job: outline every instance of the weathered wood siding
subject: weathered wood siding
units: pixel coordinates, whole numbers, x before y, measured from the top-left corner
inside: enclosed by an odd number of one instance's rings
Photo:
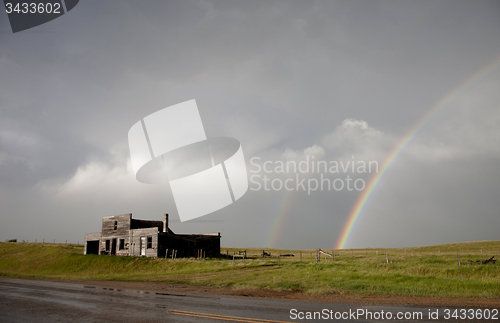
[[[177,257],[196,257],[199,249],[203,249],[206,256],[217,256],[220,252],[220,234],[190,235],[176,235],[169,230],[167,222],[132,219],[132,214],[123,214],[114,216],[104,217],[102,220],[102,233],[85,234],[85,241],[84,254],[88,254],[87,247],[99,254],[103,254],[125,256],[165,257],[166,249],[171,254],[172,250],[177,250]],[[141,253],[142,249],[142,244],[144,244],[144,254]],[[168,232],[163,232],[165,226]],[[168,221],[168,217],[165,217],[165,221]],[[91,244],[87,244],[90,240]]]
[[[132,214],[124,214],[122,215],[104,217],[102,220],[102,226],[101,239],[100,254],[112,254],[113,241],[115,240],[116,244],[114,252],[115,255],[129,255],[130,240],[130,236],[129,234],[130,230],[131,218]],[[123,240],[123,248],[121,248],[120,240]]]
[[[146,248],[145,251],[146,252],[145,257],[158,257],[158,230],[157,226],[152,228],[149,228],[130,230],[130,241],[132,241],[131,253],[129,254],[132,256],[141,256],[141,238],[145,237]],[[151,236],[152,242],[151,248],[147,248],[147,238]]]
[[[102,218],[102,230],[101,232],[103,236],[124,236],[128,235],[128,231],[130,230],[131,222],[131,218],[132,214],[125,214],[121,215],[106,217]],[[115,220],[117,224],[116,230],[114,224]]]

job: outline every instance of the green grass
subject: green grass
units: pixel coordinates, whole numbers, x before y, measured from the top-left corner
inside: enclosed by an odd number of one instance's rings
[[[271,258],[261,259],[260,254],[263,249],[246,249],[248,258],[243,262],[233,263],[231,255],[243,249],[222,247],[222,256],[204,261],[191,258],[171,260],[150,258],[83,255],[83,246],[77,245],[0,242],[0,275],[7,276],[66,279],[144,281],[149,281],[238,288],[266,288],[278,290],[293,290],[305,292],[323,293],[384,294],[416,296],[473,297],[500,298],[500,263],[484,265],[477,264],[476,260],[484,260],[500,253],[500,241],[448,244],[444,245],[401,249],[370,249],[336,250],[334,263],[322,257],[321,262],[317,265],[314,250],[286,250],[264,249],[272,254]],[[293,253],[295,257],[276,257],[280,254]],[[462,267],[458,266],[457,255],[459,251]],[[386,251],[389,256],[389,265],[386,261]],[[473,261],[472,266],[467,260]]]

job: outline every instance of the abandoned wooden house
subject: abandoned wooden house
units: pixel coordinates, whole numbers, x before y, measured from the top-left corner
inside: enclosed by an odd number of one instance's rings
[[[164,221],[143,220],[133,219],[131,214],[116,215],[102,218],[102,231],[98,233],[85,234],[84,254],[92,254],[126,256],[164,257],[168,254],[169,257],[174,249],[176,252],[176,257],[196,257],[200,249],[204,251],[205,256],[218,256],[220,252],[220,233],[204,234],[176,234],[168,227],[168,214],[164,214]]]

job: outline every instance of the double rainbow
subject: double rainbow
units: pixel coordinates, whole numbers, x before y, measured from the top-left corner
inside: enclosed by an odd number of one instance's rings
[[[481,81],[500,67],[500,55],[473,73],[449,91],[433,104],[427,111],[407,132],[398,142],[384,160],[378,173],[371,177],[366,187],[356,201],[344,225],[339,238],[334,246],[335,249],[344,249],[349,239],[355,226],[372,195],[374,190],[394,161],[400,154],[425,126],[429,120],[435,116],[438,112],[447,107],[452,103],[459,98],[461,94],[471,89]],[[293,198],[296,193],[293,191],[288,191],[283,193],[278,209],[271,225],[266,243],[266,247],[277,247],[279,239],[281,235],[281,231],[285,224],[287,216],[290,211]]]
[[[425,126],[428,121],[440,111],[459,98],[461,93],[471,89],[479,83],[483,79],[492,73],[500,67],[500,55],[493,60],[472,74],[448,92],[432,105],[429,109],[410,129],[399,141],[385,159],[381,166],[380,171],[373,176],[369,181],[366,188],[358,198],[353,208],[350,213],[339,238],[334,248],[339,249],[345,248],[355,226],[372,195],[375,188],[394,161],[405,148],[418,134]]]

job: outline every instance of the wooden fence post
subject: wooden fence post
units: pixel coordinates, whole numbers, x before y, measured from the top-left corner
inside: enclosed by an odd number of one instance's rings
[[[458,260],[458,266],[461,267],[460,261],[460,257],[458,252],[457,254]]]
[[[386,252],[386,261],[388,265],[389,263],[388,256],[388,252]]]

